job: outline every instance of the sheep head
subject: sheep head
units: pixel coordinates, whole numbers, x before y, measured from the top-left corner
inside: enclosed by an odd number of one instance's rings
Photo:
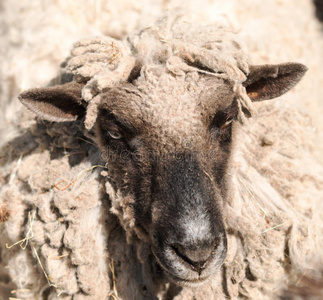
[[[139,238],[148,244],[157,261],[170,279],[177,284],[192,286],[201,284],[217,271],[226,257],[227,247],[223,210],[229,191],[229,169],[232,144],[238,124],[251,115],[253,101],[260,101],[278,97],[297,84],[306,71],[306,67],[297,63],[257,66],[250,65],[237,42],[228,42],[234,54],[227,58],[228,46],[223,49],[216,43],[200,43],[189,40],[197,37],[203,40],[212,33],[219,34],[217,30],[198,30],[193,34],[187,30],[187,25],[178,28],[167,19],[166,23],[155,28],[150,28],[131,39],[133,53],[119,42],[108,39],[110,52],[108,56],[101,53],[108,51],[101,41],[92,43],[87,41],[77,44],[74,54],[89,62],[93,59],[92,52],[99,51],[97,56],[99,67],[92,65],[97,74],[101,72],[105,76],[97,77],[93,74],[86,79],[88,63],[75,73],[74,81],[62,85],[25,91],[19,97],[21,102],[43,119],[59,122],[84,118],[88,131],[94,126],[95,140],[108,163],[109,177],[120,197],[130,199],[126,207],[120,208],[131,212],[133,216],[133,225],[125,225],[123,216],[118,215],[126,231],[134,228]],[[79,68],[80,60],[72,58],[68,63],[71,70]],[[123,62],[105,70],[106,62],[115,61],[124,56]],[[231,33],[219,31],[224,40],[232,41]]]
[[[168,85],[165,90],[166,77],[162,71],[157,77],[153,88],[147,83],[142,82],[139,88],[130,83],[122,83],[101,94],[95,128],[99,145],[108,162],[109,172],[114,183],[123,196],[131,195],[135,201],[130,205],[134,215],[135,223],[147,236],[153,252],[157,260],[171,280],[181,285],[195,285],[204,281],[218,269],[224,261],[227,249],[225,228],[222,213],[228,190],[228,165],[239,109],[234,86],[228,81],[207,75],[200,76],[193,87],[178,93],[178,79],[174,78],[172,83],[167,79]],[[42,118],[53,121],[71,121],[86,116],[86,104],[80,96],[83,85],[73,82],[63,85],[29,90],[22,93],[18,98],[30,109]],[[249,76],[244,85],[250,98],[254,101],[269,99],[280,95],[297,83],[305,72],[305,67],[299,64],[288,64],[251,67]]]

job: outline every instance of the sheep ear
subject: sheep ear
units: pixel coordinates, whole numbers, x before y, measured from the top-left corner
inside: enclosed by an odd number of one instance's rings
[[[271,65],[260,65],[250,66],[250,72],[247,79],[243,84],[246,88],[249,98],[253,101],[259,101],[272,99],[280,96],[288,91],[298,83],[304,75],[308,68],[305,65],[297,63],[283,63],[285,64]]]
[[[21,93],[18,98],[26,107],[43,119],[56,122],[73,121],[85,114],[85,108],[82,104],[81,92],[84,85],[76,82],[70,82],[65,84],[42,88],[31,89]]]

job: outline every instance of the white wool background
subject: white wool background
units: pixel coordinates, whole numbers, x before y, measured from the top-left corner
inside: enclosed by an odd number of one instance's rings
[[[286,187],[283,194],[272,200],[268,213],[275,212],[276,217],[281,212],[302,211],[305,216],[309,214],[314,222],[321,223],[323,216],[322,210],[323,196],[317,192],[322,186],[322,167],[314,164],[313,155],[322,162],[323,136],[323,123],[319,121],[323,111],[322,91],[323,81],[322,63],[323,41],[320,25],[314,17],[314,13],[311,0],[289,0],[197,1],[100,1],[96,0],[86,1],[7,1],[1,0],[0,5],[0,55],[1,59],[0,80],[0,146],[17,136],[21,130],[31,125],[29,115],[17,100],[18,93],[25,89],[45,85],[58,74],[59,65],[68,55],[73,43],[81,38],[100,35],[122,38],[135,30],[149,25],[167,9],[184,9],[195,14],[190,17],[203,23],[224,24],[231,27],[238,32],[245,43],[255,64],[276,63],[291,61],[301,62],[308,66],[309,70],[299,85],[289,93],[272,102],[270,106],[262,108],[264,120],[253,120],[260,124],[254,131],[254,136],[250,137],[243,133],[241,139],[247,144],[248,139],[253,142],[263,138],[263,142],[283,150],[280,155],[286,159],[277,161],[275,154],[271,154],[270,149],[255,144],[247,161],[239,156],[241,152],[237,153],[237,175],[234,179],[237,186],[248,188],[238,192],[246,197],[260,192],[256,188],[261,186],[263,195],[255,205],[266,205],[266,188],[272,197],[271,186]],[[234,228],[239,216],[243,216],[248,209],[242,207],[231,212],[232,218],[230,226]],[[230,236],[229,243],[230,251],[227,261],[233,260],[234,251],[242,247]],[[283,221],[277,217],[268,227],[279,225],[285,230],[290,225],[291,220]],[[260,299],[259,291],[256,286],[246,288],[251,299]],[[302,168],[295,176],[304,175],[297,182],[301,182],[305,185],[293,184],[293,168]],[[96,217],[101,204],[96,202],[86,206]],[[2,286],[9,287],[10,283],[0,269],[0,292]],[[76,290],[74,278],[71,274],[66,288],[70,291]],[[277,238],[276,231],[269,231],[268,244]],[[48,252],[41,255],[53,257],[66,254],[54,253],[49,247]],[[76,175],[92,166],[85,165],[80,169],[75,169],[71,174]],[[264,170],[271,170],[266,182],[259,174]],[[317,185],[311,194],[311,185],[316,180],[311,180],[310,176],[318,176]],[[238,297],[236,288],[233,283],[229,290],[232,297]],[[56,267],[63,271],[56,276],[70,276],[64,270],[64,263]],[[99,186],[94,175],[85,178],[95,186]],[[80,195],[87,192],[81,182],[75,188],[79,188]],[[266,128],[266,121],[270,122],[272,114],[276,117],[270,128]],[[270,252],[263,253],[263,259],[270,264]],[[271,274],[264,274],[269,277],[281,275],[278,268]],[[42,164],[56,167],[54,162],[49,159]],[[248,176],[259,178],[259,182],[248,182]],[[322,231],[314,240],[320,245],[322,238]],[[46,278],[42,277],[38,287],[46,286]],[[98,247],[104,248],[104,240],[98,238]],[[244,264],[243,257],[234,257],[237,263]],[[250,270],[260,278],[264,275],[258,270]],[[23,216],[15,216],[17,221],[10,223],[18,225]],[[18,198],[13,194],[6,198],[19,202]],[[248,234],[261,234],[262,227]],[[33,174],[27,174],[17,174],[22,178],[27,178]],[[288,142],[289,149],[284,147],[284,137]],[[277,257],[281,248],[272,250]],[[281,196],[291,201],[281,203]],[[94,226],[92,218],[88,216],[89,224]],[[177,299],[188,299],[183,293]],[[32,272],[33,265],[23,270]],[[276,282],[270,282],[267,287],[272,288]],[[253,132],[252,123],[246,131]],[[294,200],[296,194],[304,201]],[[9,243],[13,242],[1,240],[1,245]],[[282,169],[279,165],[282,161],[286,162]],[[16,236],[11,239],[17,242],[20,237]],[[21,251],[21,262],[26,261]],[[231,203],[236,209],[240,203]],[[41,198],[36,206],[42,207]],[[250,229],[247,224],[241,231]],[[279,133],[274,130],[275,126],[280,128]],[[279,240],[278,245],[283,248],[283,243]],[[28,159],[37,161],[37,156]],[[42,172],[52,170],[46,167]],[[79,273],[86,275],[86,269]],[[238,280],[241,274],[234,274]],[[302,132],[302,136],[297,135],[298,131]],[[19,159],[16,166],[19,171]],[[19,258],[14,262],[19,265]],[[305,238],[311,234],[304,233]],[[202,289],[199,296],[203,297]],[[86,290],[92,287],[82,287]],[[283,131],[280,124],[284,124]]]

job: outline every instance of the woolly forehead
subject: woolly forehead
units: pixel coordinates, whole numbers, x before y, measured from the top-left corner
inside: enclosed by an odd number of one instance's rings
[[[114,125],[120,126],[136,135],[146,135],[164,137],[189,141],[196,135],[203,137],[207,131],[212,120],[217,111],[225,110],[231,106],[234,99],[233,89],[231,84],[221,79],[211,76],[199,75],[196,72],[192,73],[188,73],[180,80],[172,75],[166,74],[158,78],[153,84],[148,81],[136,82],[137,86],[127,83],[111,89],[103,95],[99,108],[98,122],[106,129],[110,130],[109,124],[114,123]]]

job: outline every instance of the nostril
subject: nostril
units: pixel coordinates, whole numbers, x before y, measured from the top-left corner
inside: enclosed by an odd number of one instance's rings
[[[173,250],[177,255],[178,256],[187,263],[190,264],[195,263],[185,255],[185,251],[183,247],[179,245],[172,245],[171,247]]]
[[[200,275],[202,271],[206,268],[210,257],[213,255],[211,253],[213,249],[213,246],[211,250],[209,249],[205,251],[205,249],[201,249],[193,250],[195,251],[185,249],[183,246],[177,244],[171,246],[172,249],[176,254],[179,257],[185,262],[190,265],[191,268]]]

